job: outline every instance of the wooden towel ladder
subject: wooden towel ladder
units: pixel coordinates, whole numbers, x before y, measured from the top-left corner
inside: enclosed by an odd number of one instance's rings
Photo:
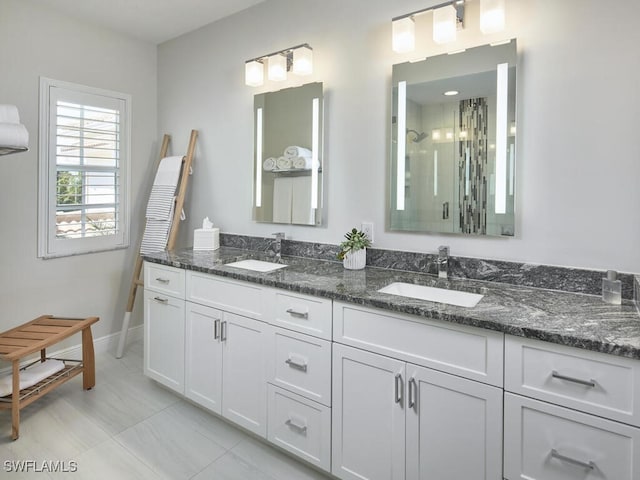
[[[192,130],[191,133],[186,156],[183,159],[181,170],[179,183],[176,192],[176,197],[173,218],[167,241],[166,250],[172,250],[175,246],[186,193],[198,134],[198,130]],[[121,358],[123,355],[132,312],[134,307],[138,287],[144,284],[143,279],[140,278],[143,262],[142,256],[138,247],[136,260],[125,313],[116,354],[116,358]],[[169,135],[165,133],[160,152],[160,156],[156,169],[157,170],[161,160],[167,156],[170,139]]]

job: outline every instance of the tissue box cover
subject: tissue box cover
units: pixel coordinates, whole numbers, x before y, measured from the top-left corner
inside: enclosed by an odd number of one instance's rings
[[[193,250],[215,250],[219,248],[219,228],[205,229],[200,228],[194,230],[194,239]]]

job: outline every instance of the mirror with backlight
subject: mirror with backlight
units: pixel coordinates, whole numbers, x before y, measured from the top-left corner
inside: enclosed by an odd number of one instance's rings
[[[396,231],[455,233],[477,235],[513,236],[515,223],[514,207],[515,181],[516,62],[517,58],[516,39],[500,45],[485,45],[454,54],[439,55],[417,62],[394,65],[392,76],[392,106],[389,205],[389,229]]]
[[[322,221],[322,135],[323,113],[323,85],[319,82],[296,87],[255,95],[254,102],[255,147],[254,152],[254,195],[253,220],[258,222],[305,225],[320,225]]]

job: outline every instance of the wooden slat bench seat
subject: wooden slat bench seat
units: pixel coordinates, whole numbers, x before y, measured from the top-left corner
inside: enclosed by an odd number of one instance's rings
[[[19,436],[20,410],[65,382],[79,374],[83,373],[83,389],[87,390],[95,386],[95,361],[91,325],[98,321],[98,317],[91,317],[80,319],[55,317],[50,315],[45,315],[0,334],[0,360],[12,362],[12,394],[0,399],[0,409],[11,409],[12,415],[12,437],[15,441]],[[33,353],[40,351],[40,361],[44,362],[46,358],[46,349],[80,331],[82,335],[82,360],[64,360],[65,368],[31,387],[20,390],[20,362]]]

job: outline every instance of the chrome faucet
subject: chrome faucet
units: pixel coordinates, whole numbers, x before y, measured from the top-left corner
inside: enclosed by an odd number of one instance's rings
[[[281,263],[281,253],[282,241],[285,237],[285,233],[283,232],[276,232],[271,235],[275,235],[274,253],[275,251],[275,262],[277,263]]]
[[[448,279],[449,261],[449,246],[440,246],[438,249],[438,258],[437,262],[438,270],[438,278]]]

